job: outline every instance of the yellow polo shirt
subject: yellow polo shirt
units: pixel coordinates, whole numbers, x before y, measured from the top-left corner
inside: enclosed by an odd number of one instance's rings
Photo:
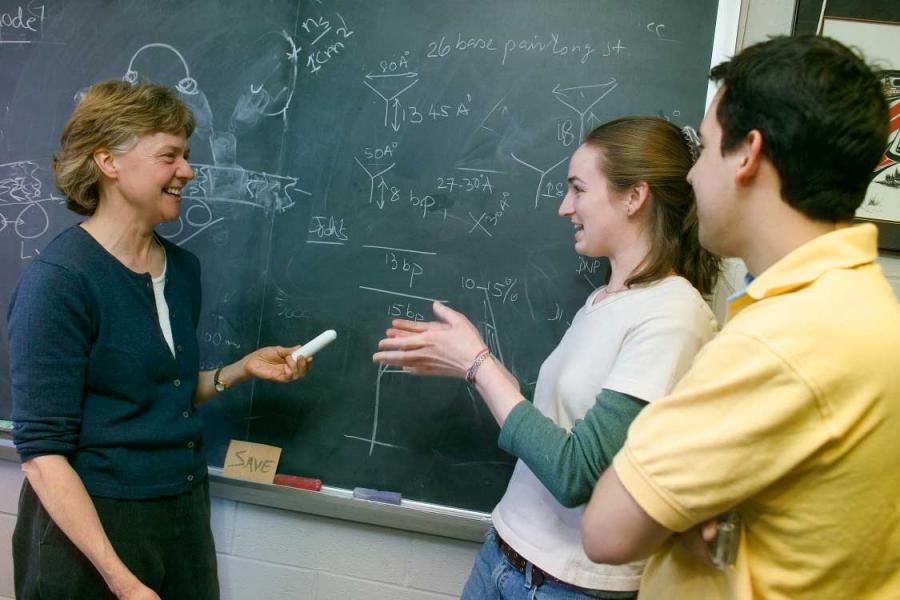
[[[723,572],[704,566],[671,540],[649,561],[641,585],[641,599],[763,598],[767,599],[900,598],[900,307],[876,260],[876,227],[868,224],[836,230],[802,245],[761,274],[729,306],[729,322],[698,355],[692,367],[669,396],[648,406],[633,423],[625,446],[613,463],[626,489],[652,518],[671,530],[682,531],[736,507],[743,521],[737,563]]]

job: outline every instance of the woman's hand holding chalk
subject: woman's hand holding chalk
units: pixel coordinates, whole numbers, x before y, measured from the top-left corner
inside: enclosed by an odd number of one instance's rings
[[[296,361],[301,357],[310,358],[317,352],[335,340],[337,335],[335,330],[326,330],[313,339],[296,350],[292,352],[291,356]]]

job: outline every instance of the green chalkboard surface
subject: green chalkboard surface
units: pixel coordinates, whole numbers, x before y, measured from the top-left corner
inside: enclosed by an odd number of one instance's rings
[[[189,143],[197,176],[183,195],[181,219],[161,226],[158,232],[200,256],[203,267],[204,310],[198,333],[204,370],[232,361],[259,345],[300,343],[327,329],[337,329],[338,341],[316,356],[310,376],[289,386],[247,383],[226,393],[203,409],[209,463],[220,466],[230,438],[282,446],[281,472],[322,478],[326,485],[394,490],[406,497],[460,508],[490,510],[504,490],[514,460],[496,448],[497,426],[481,402],[463,382],[413,377],[374,365],[370,358],[391,317],[430,318],[433,299],[467,313],[529,393],[541,365],[592,288],[606,281],[607,263],[574,254],[571,225],[556,215],[566,188],[567,160],[589,127],[625,114],[660,115],[680,123],[698,124],[703,113],[718,1],[619,0],[411,0],[199,1],[1,0],[0,5],[0,302],[5,307],[20,272],[59,231],[76,222],[53,185],[48,166],[62,127],[80,92],[101,79],[148,79],[175,86],[197,115],[199,126]],[[0,347],[0,419],[10,415],[8,353],[4,319]]]

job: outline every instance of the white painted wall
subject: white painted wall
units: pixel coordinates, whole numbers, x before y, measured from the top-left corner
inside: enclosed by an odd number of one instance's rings
[[[791,31],[795,0],[744,0],[742,7],[743,25],[738,34],[738,48],[743,48],[758,42],[764,41],[771,36],[780,35],[789,35]]]
[[[897,297],[900,298],[900,254],[894,253],[882,253],[879,258],[878,262],[882,268],[888,280],[891,284]]]

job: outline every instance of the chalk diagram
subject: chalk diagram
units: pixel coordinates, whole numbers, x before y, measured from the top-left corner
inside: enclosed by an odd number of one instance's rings
[[[367,165],[362,162],[354,155],[354,159],[367,175],[370,181],[370,185],[368,203],[371,204],[375,202],[379,209],[383,209],[385,204],[385,192],[389,187],[383,176],[386,173],[395,167],[396,163],[392,163],[385,168],[381,169],[383,165],[378,163],[374,163]],[[376,187],[379,191],[380,195],[376,200],[375,193]],[[395,148],[397,143],[394,143]]]
[[[383,378],[387,374],[410,375],[401,369],[393,368],[386,365],[378,365],[375,383],[374,400],[374,411],[371,430],[368,437],[346,434],[345,438],[359,441],[369,444],[369,456],[373,455],[376,446],[400,449],[406,449],[402,446],[388,443],[378,439],[379,416],[381,405],[381,391]],[[437,302],[446,303],[447,300],[432,298],[395,290],[359,285],[358,289],[370,293],[374,293],[402,299],[406,302],[411,301]],[[411,255],[417,257],[436,257],[438,253],[429,251],[405,248],[392,247],[380,245],[364,245],[363,248],[374,251],[387,252],[404,256]],[[413,276],[420,275],[424,272],[419,265],[403,259],[402,264],[398,262],[397,268],[404,272],[411,272],[410,288],[413,284]],[[412,318],[401,313],[395,313],[397,317]],[[418,271],[414,271],[414,267],[419,267]]]
[[[513,302],[518,299],[518,292],[513,291],[518,279],[507,277],[497,282],[480,285],[470,278],[463,278],[465,289],[483,293],[481,304],[482,314],[476,325],[489,349],[501,362],[505,362],[495,311],[495,303]],[[603,83],[565,87],[557,83],[550,92],[554,100],[569,108],[577,117],[571,121],[573,128],[577,127],[579,139],[583,138],[585,130],[601,121],[594,112],[596,106],[619,86],[615,78]],[[384,102],[383,126],[397,132],[407,119],[399,97],[418,83],[418,73],[398,68],[398,72],[387,72],[377,75],[368,73],[362,82]],[[375,377],[372,403],[373,413],[370,428],[362,435],[343,434],[345,438],[362,442],[368,446],[368,455],[372,456],[377,448],[403,450],[408,449],[379,433],[379,422],[384,402],[391,399],[382,397],[387,382],[394,376],[407,377],[412,376],[403,369],[379,364]],[[478,130],[485,130],[495,138],[494,144],[482,144],[473,138],[471,155],[475,158],[475,150],[484,156],[475,162],[465,162],[454,169],[482,173],[505,174],[503,170],[491,168],[490,155],[484,155],[484,150],[496,146],[505,131],[515,126],[510,119],[510,109],[501,98],[491,109],[479,125]],[[382,156],[367,160],[354,156],[355,163],[365,172],[369,180],[368,203],[383,208],[386,202],[385,191],[390,189],[384,176],[398,165],[390,152],[385,152]],[[538,177],[533,208],[539,208],[545,182],[551,173],[567,162],[569,154],[540,165],[522,158],[513,151],[503,155],[537,173]],[[479,401],[469,389],[473,412],[479,421]],[[554,306],[555,314],[547,320],[560,320],[564,314],[558,303]],[[359,285],[360,290],[391,294],[395,292]],[[429,298],[400,293],[413,300],[434,300]],[[533,320],[537,319],[529,299],[529,310]],[[470,233],[481,223],[470,214],[475,223]],[[400,251],[413,252],[405,249],[391,249]],[[490,232],[481,227],[489,237]]]
[[[539,174],[540,176],[535,195],[534,208],[537,209],[539,205],[541,195],[541,191],[545,178],[555,169],[568,160],[568,154],[548,168],[543,170],[536,166],[529,163],[524,160],[517,157],[514,153],[510,153],[511,157],[517,162],[531,169]]]
[[[286,119],[297,81],[297,48],[289,35],[284,31],[273,35],[275,47],[269,71],[246,90],[237,101],[226,131],[215,130],[213,114],[206,96],[190,73],[190,69],[183,55],[173,46],[163,43],[151,43],[140,47],[132,56],[123,80],[135,84],[140,78],[137,65],[141,56],[149,52],[163,52],[173,57],[181,64],[183,75],[174,86],[194,114],[197,122],[195,134],[209,141],[213,164],[191,163],[196,177],[186,185],[181,196],[190,203],[176,221],[162,225],[159,234],[181,245],[225,218],[214,214],[214,205],[241,205],[261,209],[273,217],[293,207],[301,196],[311,196],[310,192],[299,188],[299,178],[246,169],[237,163],[238,134],[250,131],[265,117]]]
[[[0,164],[0,234],[6,233],[16,236],[20,242],[20,258],[24,259],[40,253],[37,247],[33,247],[30,242],[39,238],[47,232],[50,225],[50,217],[45,205],[50,204],[64,204],[64,199],[51,191],[45,193],[43,183],[38,175],[41,168],[36,161],[27,160]]]
[[[380,364],[377,368],[373,403],[374,410],[371,429],[368,436],[361,436],[344,434],[345,438],[363,442],[369,445],[368,455],[373,456],[376,447],[406,450],[404,446],[386,442],[378,438],[379,416],[382,400],[382,383],[386,374],[409,377],[417,377],[398,368]],[[492,353],[504,362],[499,333],[490,296],[486,287],[482,288],[484,293],[483,310],[483,318],[478,322],[477,326],[485,342]],[[469,392],[473,413],[478,417],[478,400],[470,391]]]
[[[578,115],[579,123],[579,140],[584,138],[586,126],[591,127],[600,122],[591,110],[619,85],[614,78],[606,83],[576,86],[567,88],[560,88],[560,84],[556,85],[551,92],[556,100],[573,110]],[[545,179],[551,172],[562,164],[569,158],[568,154],[549,167],[543,169],[520,158],[511,152],[511,157],[517,162],[538,173],[539,179],[535,195],[534,209],[538,208]]]
[[[583,140],[587,124],[588,130],[601,122],[599,118],[591,112],[592,108],[610,93],[618,87],[618,83],[615,78],[611,78],[607,83],[576,86],[562,89],[558,83],[551,92],[556,100],[573,110],[578,116],[580,126],[578,140]]]
[[[482,307],[483,315],[476,325],[489,349],[501,362],[505,362],[492,300],[492,296],[502,304],[516,302],[520,296],[515,290],[517,282],[514,278],[507,277],[500,281],[480,285],[470,278],[463,278],[463,285],[465,289],[483,293]],[[367,436],[344,434],[345,438],[363,442],[369,445],[368,455],[372,456],[376,446],[406,450],[403,446],[390,443],[378,438],[379,420],[382,401],[382,387],[385,375],[414,376],[401,369],[385,365],[378,365],[375,382],[372,424]],[[409,299],[446,303],[446,300],[423,297],[396,291],[359,285],[359,289]],[[437,253],[367,244],[366,248],[436,256]],[[478,400],[469,390],[473,413],[479,421]],[[407,314],[400,317],[409,318]]]
[[[384,127],[390,126],[395,133],[407,119],[406,111],[403,110],[399,99],[400,95],[414,86],[418,83],[418,73],[411,71],[387,73],[378,74],[367,73],[364,78],[363,83],[384,101]],[[416,115],[420,118],[417,122],[421,122],[421,115]]]
[[[382,380],[385,374],[389,373],[393,374],[408,375],[401,369],[393,368],[386,365],[379,365],[377,369],[377,375],[375,384],[374,399],[374,412],[371,431],[368,437],[344,434],[345,438],[359,441],[369,444],[368,456],[372,456],[374,452],[375,446],[399,449],[406,449],[402,446],[378,440],[379,413],[381,400],[381,392]]]
[[[281,117],[286,120],[288,111],[295,92],[298,74],[298,55],[301,50],[286,31],[282,30],[273,43],[281,48],[276,48],[277,52],[269,56],[269,69],[265,76],[256,83],[250,85],[249,91],[242,96],[235,108],[232,118],[233,128],[239,123],[245,123],[250,126],[254,126],[260,117]],[[279,89],[273,94],[268,90],[269,86]],[[287,82],[282,81],[287,73]]]

